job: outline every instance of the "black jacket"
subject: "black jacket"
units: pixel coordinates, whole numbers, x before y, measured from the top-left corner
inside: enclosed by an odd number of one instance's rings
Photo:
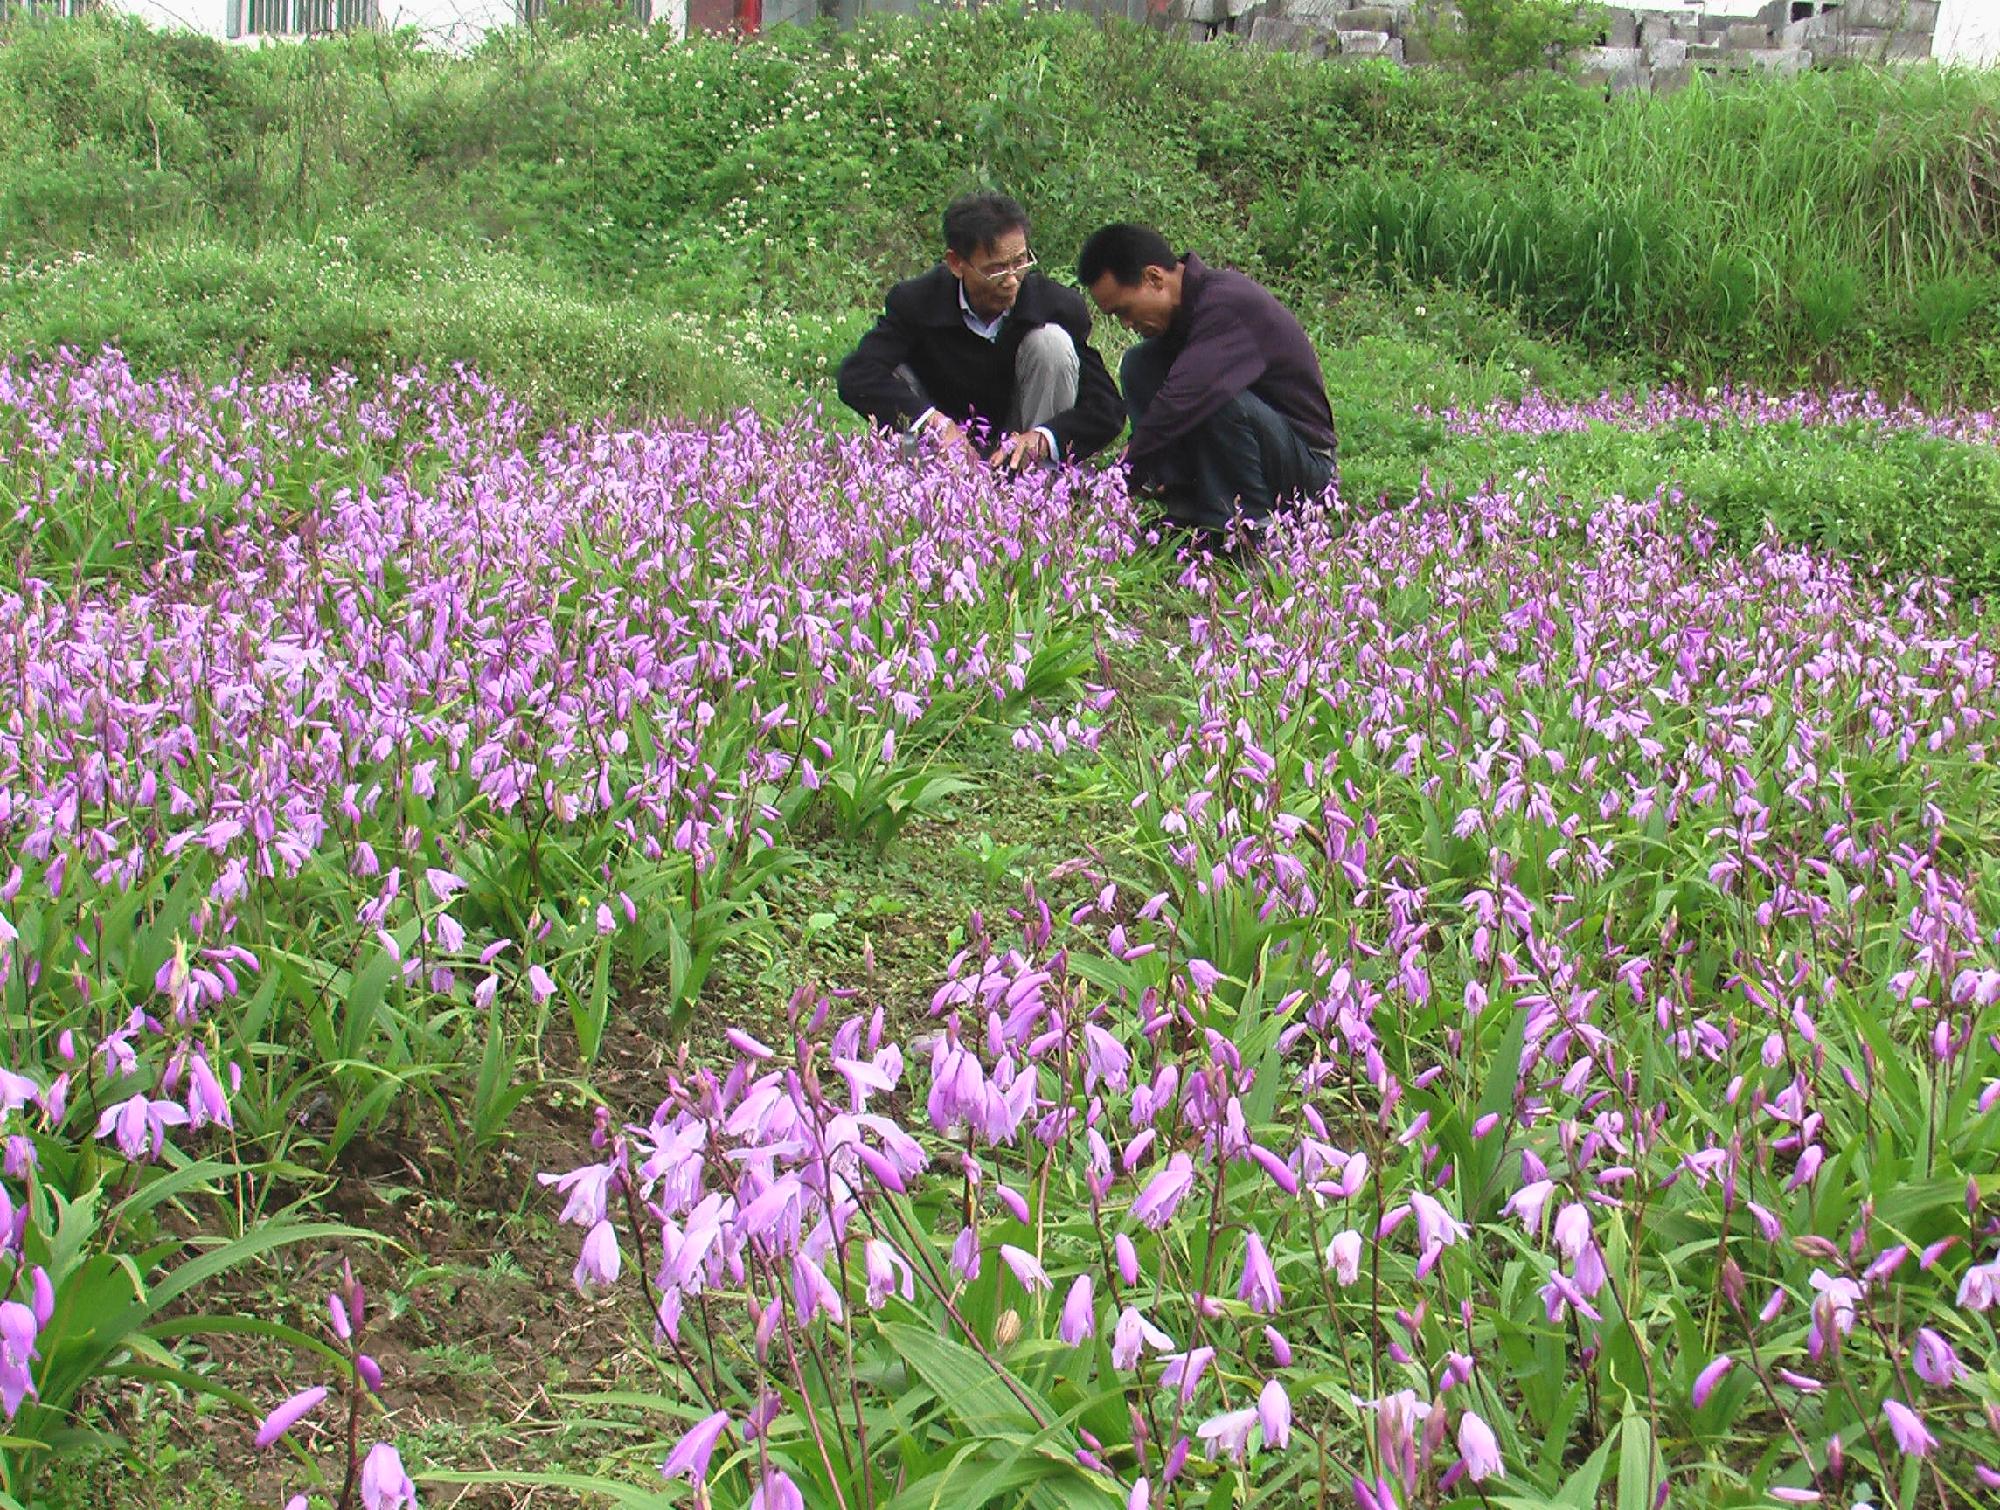
[[[1248,390],[1279,412],[1309,448],[1331,455],[1336,445],[1335,427],[1318,358],[1298,319],[1265,288],[1241,273],[1205,266],[1197,256],[1183,257],[1182,302],[1171,327],[1161,339],[1174,354],[1168,376],[1129,439],[1128,454],[1136,464],[1182,438],[1236,396]]]
[[[1123,404],[1102,359],[1089,342],[1091,320],[1084,297],[1032,270],[1026,277],[996,342],[988,342],[965,326],[959,302],[959,283],[944,263],[890,288],[881,317],[839,368],[837,390],[843,403],[889,428],[904,429],[927,408],[895,370],[907,363],[922,384],[931,404],[954,421],[983,420],[995,436],[1006,426],[1012,406],[1014,360],[1025,333],[1045,325],[1057,324],[1069,333],[1081,359],[1077,403],[1048,422],[1064,457],[1078,461],[1106,447],[1125,422]]]

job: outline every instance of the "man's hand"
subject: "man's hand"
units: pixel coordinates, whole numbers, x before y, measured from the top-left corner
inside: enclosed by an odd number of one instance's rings
[[[927,433],[944,449],[955,452],[962,451],[968,452],[972,449],[970,439],[959,425],[940,412],[933,412],[926,425]]]
[[[1050,453],[1047,436],[1039,430],[1029,430],[1016,435],[1005,443],[995,457],[996,464],[1008,471],[1020,471],[1048,459]]]

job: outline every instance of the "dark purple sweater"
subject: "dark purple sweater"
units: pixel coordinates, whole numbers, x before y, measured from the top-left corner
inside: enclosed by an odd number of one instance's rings
[[[1162,341],[1176,352],[1167,378],[1130,438],[1127,455],[1138,462],[1179,440],[1242,391],[1253,392],[1288,421],[1310,448],[1330,453],[1336,445],[1334,422],[1316,354],[1298,319],[1261,285],[1237,271],[1209,268],[1191,253],[1184,255],[1181,305]]]

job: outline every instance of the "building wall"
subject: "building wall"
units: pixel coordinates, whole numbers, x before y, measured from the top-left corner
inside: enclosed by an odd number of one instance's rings
[[[429,45],[452,51],[467,49],[489,30],[515,23],[518,0],[378,0],[381,23],[389,28],[415,28]],[[112,7],[134,15],[157,27],[187,29],[225,40],[229,34],[231,0],[105,0]],[[670,26],[677,36],[685,34],[689,0],[651,0],[652,20]]]
[[[1934,32],[1934,55],[1939,61],[1978,66],[2000,66],[2000,0],[1943,0]]]

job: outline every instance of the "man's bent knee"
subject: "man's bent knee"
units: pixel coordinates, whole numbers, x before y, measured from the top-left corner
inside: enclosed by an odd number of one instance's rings
[[[1080,355],[1070,334],[1059,326],[1041,326],[1023,336],[1015,361],[1016,422],[1019,429],[1031,429],[1076,405],[1081,371]]]
[[[1073,382],[1080,369],[1080,358],[1072,336],[1060,326],[1046,325],[1029,332],[1023,337],[1016,359],[1016,375],[1024,375],[1027,370],[1036,369],[1068,376]]]

